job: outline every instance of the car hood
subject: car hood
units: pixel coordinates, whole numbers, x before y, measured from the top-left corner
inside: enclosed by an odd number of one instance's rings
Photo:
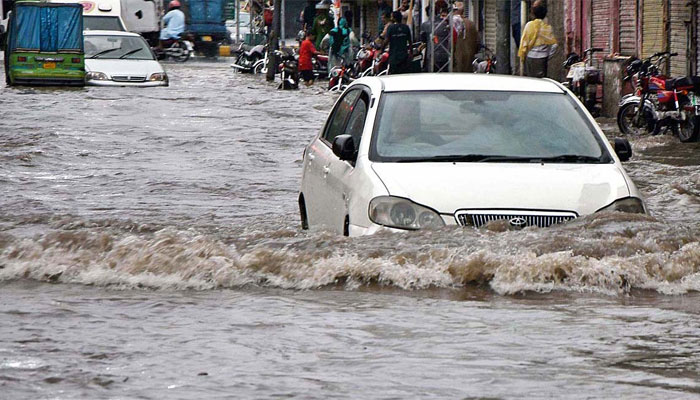
[[[592,213],[620,198],[629,197],[630,193],[624,174],[616,164],[468,163],[373,163],[372,168],[385,185],[390,195],[408,198],[415,202],[432,208],[441,213],[451,214],[460,209],[519,209],[573,211],[581,215]]]
[[[156,60],[131,60],[125,59],[121,60],[105,59],[85,59],[85,65],[86,71],[103,72],[110,76],[116,75],[137,76],[146,76],[147,79],[150,74],[164,72],[162,66]]]

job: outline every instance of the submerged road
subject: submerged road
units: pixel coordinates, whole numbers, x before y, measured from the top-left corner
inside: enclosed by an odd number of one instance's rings
[[[49,89],[0,87],[0,395],[2,399],[144,398],[153,399],[302,397],[307,398],[698,398],[700,390],[700,144],[682,144],[670,136],[633,139],[635,158],[624,165],[645,196],[651,216],[611,214],[588,217],[548,229],[504,231],[451,228],[439,232],[383,233],[367,238],[347,238],[299,229],[297,203],[303,149],[320,127],[336,97],[317,87],[286,93],[256,77],[233,74],[226,63],[166,64],[172,86],[152,89],[119,88]]]

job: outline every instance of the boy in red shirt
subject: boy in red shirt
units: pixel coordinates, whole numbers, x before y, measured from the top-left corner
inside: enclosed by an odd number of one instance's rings
[[[298,68],[306,86],[312,85],[314,81],[312,58],[319,54],[318,53],[313,43],[314,39],[314,35],[309,31],[305,35],[306,39],[301,44],[299,54]]]

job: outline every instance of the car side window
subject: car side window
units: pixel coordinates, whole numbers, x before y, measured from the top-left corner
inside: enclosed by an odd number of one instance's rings
[[[362,91],[360,90],[352,90],[344,95],[344,96],[340,101],[333,114],[324,134],[323,139],[330,143],[332,143],[336,136],[343,134],[343,129],[348,118],[352,111],[353,104]]]
[[[364,93],[355,105],[349,118],[347,126],[344,133],[349,134],[353,137],[353,141],[356,149],[358,149],[363,131],[368,108],[366,99]]]

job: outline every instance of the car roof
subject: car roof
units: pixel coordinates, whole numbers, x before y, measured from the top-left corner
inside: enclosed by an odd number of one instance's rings
[[[445,91],[464,90],[487,91],[511,91],[557,93],[564,93],[563,89],[555,82],[549,79],[531,78],[505,75],[466,73],[423,73],[419,74],[406,74],[387,76],[362,78],[356,82],[372,86],[378,82],[370,82],[370,80],[378,80],[385,92],[418,91]]]
[[[97,36],[124,36],[137,37],[141,37],[141,35],[137,33],[123,31],[109,30],[84,30],[83,33],[84,35]]]

